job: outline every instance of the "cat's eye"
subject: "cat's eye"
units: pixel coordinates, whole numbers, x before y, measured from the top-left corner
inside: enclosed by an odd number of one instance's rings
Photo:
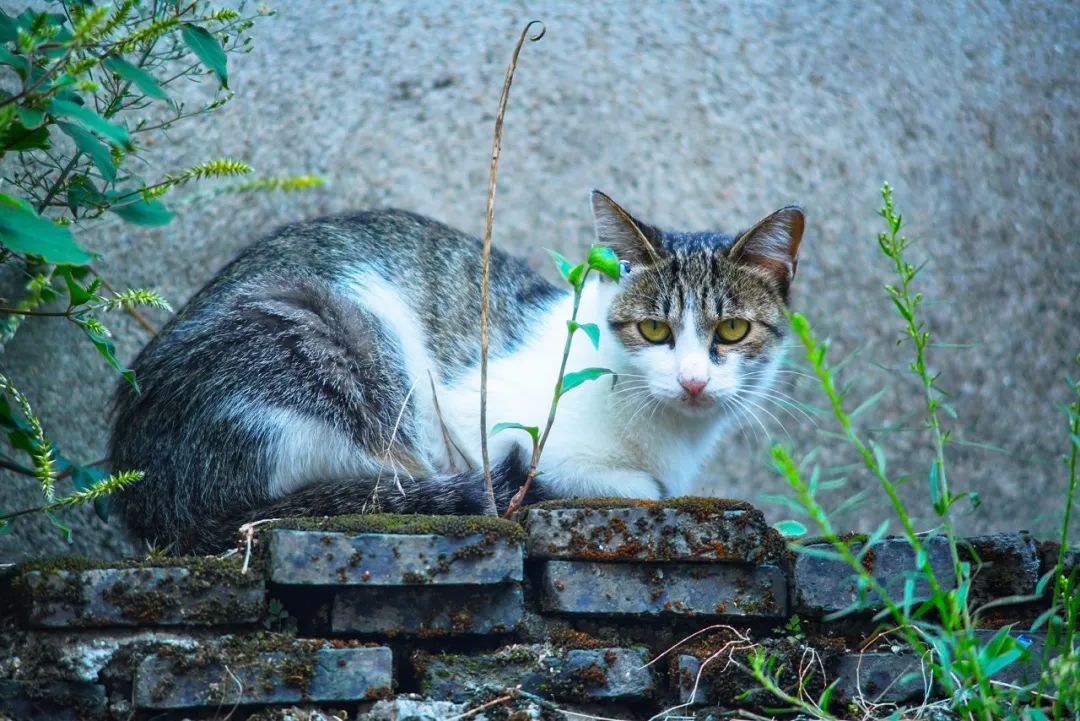
[[[671,337],[671,329],[665,322],[648,319],[638,323],[638,329],[641,334],[647,341],[657,344],[665,342]]]
[[[728,318],[721,321],[717,327],[717,333],[721,342],[726,343],[735,343],[741,341],[748,333],[750,329],[750,324],[747,320],[740,318]]]

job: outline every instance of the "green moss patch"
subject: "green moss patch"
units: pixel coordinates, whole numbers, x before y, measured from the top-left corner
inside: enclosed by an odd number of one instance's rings
[[[709,497],[697,497],[687,496],[654,501],[619,497],[568,498],[545,501],[523,508],[523,512],[532,509],[609,509],[626,508],[671,509],[688,512],[702,519],[714,515],[736,510],[751,512],[757,511],[752,505],[744,501]]]
[[[524,540],[525,534],[520,525],[514,522],[492,516],[452,516],[405,514],[353,514],[336,516],[285,519],[263,526],[260,530],[275,528],[359,534],[366,533],[376,533],[410,535],[440,535],[458,538],[477,534],[505,539],[516,542]]]

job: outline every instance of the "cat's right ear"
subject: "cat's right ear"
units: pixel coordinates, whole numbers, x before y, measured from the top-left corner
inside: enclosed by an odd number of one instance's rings
[[[659,262],[661,245],[659,233],[649,226],[637,220],[607,195],[598,190],[593,190],[591,196],[596,236],[599,243],[612,248],[620,260],[628,261],[632,267],[636,265],[650,265]]]

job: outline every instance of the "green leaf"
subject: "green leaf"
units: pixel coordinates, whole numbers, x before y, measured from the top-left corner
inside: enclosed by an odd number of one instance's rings
[[[21,122],[26,128],[36,128],[44,122],[45,118],[45,113],[41,110],[24,107],[18,107],[17,112]]]
[[[593,323],[580,324],[574,321],[567,321],[568,327],[571,331],[580,330],[586,333],[595,349],[599,349],[600,335],[599,327]]]
[[[928,479],[930,496],[934,510],[939,516],[944,514],[947,508],[942,498],[938,474],[938,464],[936,460],[931,466]]]
[[[226,55],[217,39],[210,33],[203,28],[186,22],[181,29],[181,34],[184,41],[201,62],[216,74],[224,88],[228,88],[227,63]]]
[[[1048,621],[1057,614],[1058,610],[1056,607],[1051,607],[1038,616],[1030,625],[1029,630],[1033,632],[1038,630],[1040,628]]]
[[[573,266],[564,256],[557,252],[549,249],[548,252],[556,264],[561,276],[570,283],[570,272]]]
[[[0,151],[19,151],[37,149],[47,150],[51,148],[50,135],[47,125],[32,130],[27,128],[20,122],[13,122],[0,135]]]
[[[88,155],[106,180],[113,182],[116,177],[116,168],[113,162],[111,153],[108,147],[102,143],[91,133],[78,126],[63,122],[58,122],[57,126],[74,141],[77,148]]]
[[[793,538],[805,535],[808,532],[806,526],[795,520],[787,519],[774,524],[774,528],[784,536],[789,538]]]
[[[882,476],[886,475],[887,462],[886,457],[882,448],[872,441],[868,441],[877,466]]]
[[[25,202],[0,193],[0,243],[16,253],[41,256],[48,262],[59,264],[82,265],[92,261],[92,255],[77,245],[68,228],[58,225],[47,219],[41,217]]]
[[[64,279],[69,292],[70,304],[73,306],[83,305],[96,299],[96,294],[92,291],[96,290],[96,285],[90,289],[83,288],[76,280],[70,268],[63,268],[60,272]]]
[[[116,205],[112,205],[107,209],[127,221],[138,225],[155,226],[168,224],[173,219],[173,214],[158,200],[146,200],[140,196],[130,197],[131,190],[108,193],[106,196],[110,202],[125,196],[129,196]]]
[[[614,371],[604,368],[597,368],[593,367],[574,372],[568,373],[564,375],[561,387],[559,393],[560,397],[570,390],[588,381],[594,380],[606,375],[613,375]]]
[[[118,371],[123,378],[129,383],[136,392],[140,392],[134,371],[121,364],[115,354],[115,345],[109,337],[93,329],[85,322],[76,321],[92,343],[111,366]]]
[[[586,264],[582,263],[576,265],[571,268],[567,279],[576,290],[580,291],[583,285],[588,270]]]
[[[621,270],[618,258],[614,251],[609,247],[598,245],[593,245],[590,249],[587,262],[589,267],[605,275],[615,281],[619,281]]]
[[[984,666],[982,670],[986,677],[991,677],[1016,661],[1024,655],[1022,650],[1014,648],[1007,651],[1003,654],[990,659]]]
[[[72,531],[66,524],[53,513],[45,513],[45,514],[53,524],[60,532],[66,542],[71,543],[72,541]]]
[[[68,204],[73,213],[79,208],[98,208],[107,203],[107,199],[99,191],[88,176],[77,176],[69,182],[67,193]]]
[[[0,10],[0,43],[5,43],[17,40],[17,26],[14,20],[2,10]]]
[[[7,65],[13,67],[20,77],[25,77],[30,65],[24,56],[15,54],[11,52],[6,48],[0,47],[0,65]]]
[[[875,393],[868,398],[849,414],[849,418],[854,419],[877,403],[890,388],[888,385]]]
[[[109,122],[92,110],[88,108],[69,101],[53,97],[49,104],[49,110],[53,115],[70,118],[89,130],[102,136],[114,145],[127,149],[131,148],[130,138],[127,131],[123,126]]]
[[[534,426],[527,426],[519,423],[511,422],[502,422],[495,425],[492,429],[491,434],[493,435],[505,430],[519,430],[527,432],[532,438],[535,444],[539,442],[539,436],[540,432],[538,427]]]
[[[105,60],[103,64],[107,69],[124,79],[129,81],[147,96],[153,98],[161,100],[169,100],[168,96],[151,74],[118,56],[113,56]]]

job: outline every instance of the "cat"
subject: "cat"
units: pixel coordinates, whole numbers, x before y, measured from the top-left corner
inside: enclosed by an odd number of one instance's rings
[[[288,225],[242,251],[155,336],[132,364],[142,391],[119,385],[107,457],[114,469],[141,469],[146,476],[115,499],[128,525],[138,535],[174,553],[212,553],[233,545],[239,525],[262,518],[372,512],[472,514],[484,512],[486,498],[480,460],[479,388],[480,242],[438,222],[401,210],[374,210]],[[754,398],[767,395],[783,353],[787,306],[805,222],[801,208],[785,206],[740,234],[666,232],[636,219],[605,194],[593,191],[592,205],[597,242],[614,249],[625,271],[618,283],[592,273],[580,299],[579,322],[599,325],[598,349],[579,334],[566,368],[605,367],[618,374],[583,384],[564,396],[527,502],[559,497],[614,496],[650,499],[684,495],[728,428]],[[491,258],[490,337],[487,414],[489,427],[501,421],[540,424],[546,419],[571,311],[572,291],[549,283],[522,261],[495,249]],[[525,478],[532,443],[522,432],[506,431],[489,436],[497,505],[502,511]]]

